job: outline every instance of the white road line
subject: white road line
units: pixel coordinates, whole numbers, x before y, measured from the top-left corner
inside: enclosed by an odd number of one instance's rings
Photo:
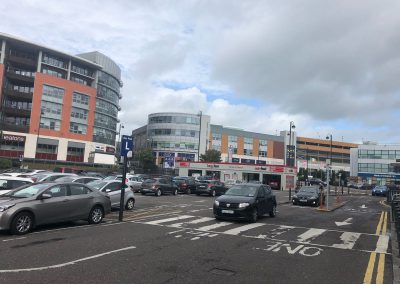
[[[91,256],[79,259],[64,263],[48,266],[30,268],[16,269],[14,269],[0,270],[0,273],[13,273],[22,272],[37,271],[50,269],[59,268],[75,264],[81,262],[101,257],[107,255],[137,248],[134,246],[131,246],[119,249],[110,251],[103,253]]]
[[[361,235],[361,233],[357,233],[345,232],[340,236],[340,239],[344,242],[340,244],[333,244],[332,247],[344,249],[352,249],[357,241]]]
[[[380,253],[387,253],[388,246],[389,240],[389,236],[385,235],[380,235],[378,240],[377,245],[375,252]]]
[[[255,228],[266,225],[267,224],[261,223],[254,223],[252,224],[244,225],[237,228],[236,228],[222,232],[224,234],[233,235],[237,235],[241,233],[242,232]]]
[[[314,240],[314,239],[322,234],[326,231],[325,229],[321,229],[311,228],[304,233],[298,236],[297,241],[300,243],[310,243],[310,241]]]
[[[232,223],[228,222],[220,222],[212,225],[201,227],[195,230],[204,231],[210,231],[217,228],[229,225],[232,225]]]
[[[156,225],[163,223],[175,221],[185,219],[192,218],[196,216],[187,215],[183,215],[181,216],[170,218],[158,220],[153,221],[145,222],[145,224]]]
[[[25,239],[27,237],[21,237],[17,238],[9,239],[1,240],[4,242],[12,241],[17,240]]]
[[[205,217],[198,219],[192,221],[179,223],[168,225],[170,227],[178,228],[182,227],[183,224],[197,224],[210,221],[213,220],[215,220],[215,218]]]

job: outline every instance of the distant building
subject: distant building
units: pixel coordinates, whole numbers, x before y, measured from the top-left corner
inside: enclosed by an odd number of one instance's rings
[[[0,33],[0,128],[4,135],[0,142],[0,157],[7,157],[14,158],[23,157],[27,160],[46,160],[80,162],[89,162],[89,156],[93,157],[95,152],[108,153],[109,157],[100,160],[113,164],[115,147],[116,127],[118,120],[119,102],[121,98],[120,89],[122,85],[120,68],[108,57],[98,52],[85,53],[75,56],[47,47],[36,44],[5,34]]]
[[[395,183],[396,184],[400,184],[400,174],[398,165],[398,161],[400,161],[400,145],[378,145],[377,143],[369,142],[364,142],[364,144],[360,145],[356,148],[351,148],[351,166],[350,175],[358,177],[359,182],[362,182],[370,184],[378,184],[382,185]]]

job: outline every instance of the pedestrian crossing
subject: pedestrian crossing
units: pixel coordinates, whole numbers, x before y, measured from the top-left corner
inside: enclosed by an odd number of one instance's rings
[[[389,235],[372,234],[316,228],[310,228],[284,225],[264,223],[242,223],[222,221],[218,221],[214,218],[189,215],[180,215],[176,214],[172,216],[152,216],[148,218],[129,221],[129,222],[179,229],[178,232],[187,232],[191,234],[197,234],[195,240],[199,239],[202,235],[209,235],[216,236],[220,235],[235,236],[272,241],[286,242],[347,250],[353,250],[367,252],[372,252],[388,254]]]

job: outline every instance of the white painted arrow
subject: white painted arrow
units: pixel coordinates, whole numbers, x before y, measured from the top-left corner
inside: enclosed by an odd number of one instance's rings
[[[364,209],[367,208],[364,203],[360,208]]]
[[[334,223],[338,226],[350,225],[351,223],[348,222],[352,220],[352,218],[349,218],[347,219],[342,222],[336,222]]]

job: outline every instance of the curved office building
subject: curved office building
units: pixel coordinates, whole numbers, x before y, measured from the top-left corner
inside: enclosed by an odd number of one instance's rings
[[[163,157],[165,162],[179,160],[197,161],[199,155],[205,153],[206,149],[206,142],[209,135],[210,123],[210,116],[201,114],[178,113],[170,112],[163,113],[156,113],[148,115],[147,134],[147,142],[150,143],[158,162]]]
[[[79,162],[88,162],[89,156],[99,152],[105,154],[101,163],[114,164],[114,158],[117,117],[119,109],[120,89],[122,85],[120,68],[108,57],[98,52],[93,52],[82,54],[76,56],[33,43],[5,34],[0,33],[0,129],[3,133],[0,146],[0,157],[23,157],[27,159],[53,160]]]

